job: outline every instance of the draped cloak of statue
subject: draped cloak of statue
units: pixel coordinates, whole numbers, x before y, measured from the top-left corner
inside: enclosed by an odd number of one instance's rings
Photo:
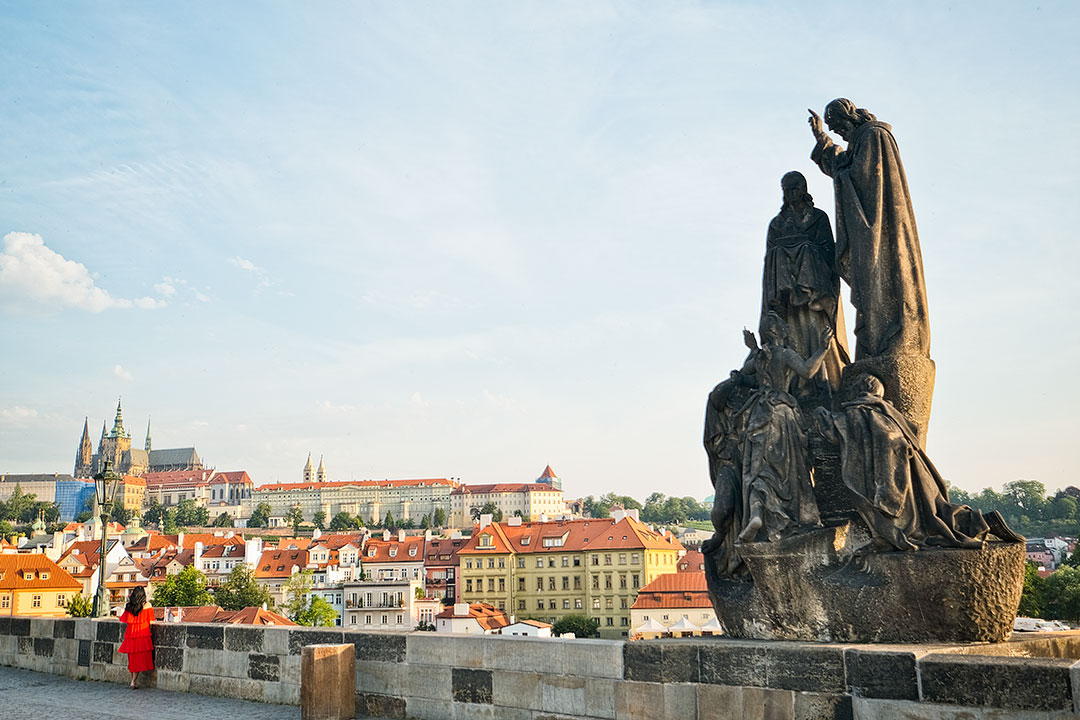
[[[889,354],[913,354],[928,358],[930,349],[929,319],[920,245],[906,178],[890,125],[876,120],[864,123],[853,131],[846,152],[825,136],[815,146],[810,157],[825,174],[833,178],[836,203],[836,254],[839,273],[850,284],[852,303],[856,309],[855,335],[856,339],[855,360]]]
[[[810,206],[805,213],[786,206],[769,224],[764,265],[761,320],[771,311],[776,312],[788,325],[788,344],[803,358],[811,357],[820,347],[821,330],[830,326],[835,332],[833,344],[825,358],[823,365],[831,391],[839,389],[842,368],[849,362],[838,275],[835,262],[835,246],[828,216],[822,210]]]
[[[856,509],[870,527],[873,537],[898,550],[910,550],[920,546],[979,547],[990,529],[980,511],[950,503],[945,482],[920,445],[915,428],[893,405],[878,395],[866,393],[843,405],[840,413],[823,413],[815,419],[826,437],[841,445],[841,471],[844,484],[863,501],[856,503]]]

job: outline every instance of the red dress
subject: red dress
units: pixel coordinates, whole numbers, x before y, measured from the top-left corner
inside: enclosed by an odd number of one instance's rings
[[[128,654],[128,670],[133,673],[154,670],[153,647],[151,636],[150,624],[154,617],[153,608],[145,607],[137,616],[126,611],[118,618],[127,625],[123,641],[118,652]]]

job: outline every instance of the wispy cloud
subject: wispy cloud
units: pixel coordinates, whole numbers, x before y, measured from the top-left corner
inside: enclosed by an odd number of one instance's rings
[[[234,256],[228,260],[229,264],[237,268],[253,275],[257,280],[257,288],[264,288],[273,286],[275,283],[268,275],[265,270],[250,260],[239,256]]]
[[[19,424],[38,419],[39,413],[34,409],[19,405],[17,405],[0,410],[0,418],[6,422],[4,423]]]
[[[0,307],[15,313],[52,313],[67,308],[75,308],[97,313],[110,309],[136,307],[144,309],[153,309],[164,306],[165,301],[147,297],[128,299],[115,297],[106,290],[97,286],[92,275],[83,264],[66,258],[46,246],[40,235],[22,232],[12,232],[3,237],[3,249],[0,253]]]
[[[132,373],[119,364],[116,364],[113,369],[113,375],[117,378],[126,382],[134,379]]]

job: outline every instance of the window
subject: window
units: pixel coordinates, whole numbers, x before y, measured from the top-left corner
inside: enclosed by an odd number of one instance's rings
[[[32,596],[32,608],[41,608],[41,594],[36,594]]]
[[[609,573],[605,577],[605,589],[613,589],[612,577]]]
[[[594,566],[599,565],[599,557],[596,553],[591,556],[591,564]]]
[[[600,608],[600,602],[601,602],[599,598],[594,598],[592,602],[592,606],[594,610],[599,610]]]
[[[639,580],[639,574],[636,573],[632,575],[632,587],[635,589],[639,588],[640,585]]]
[[[568,567],[569,565],[569,558],[565,556],[564,555],[561,559],[561,566],[564,567]]]
[[[57,594],[57,607],[67,607],[67,599],[65,594]]]
[[[599,576],[597,575],[593,575],[592,578],[592,589],[597,590],[599,589]]]
[[[543,558],[539,557],[536,560],[536,567],[538,568],[542,568],[544,567]]]
[[[620,600],[622,609],[627,609],[628,607],[628,601],[625,597]]]
[[[613,602],[613,598],[607,597],[609,598],[605,598],[605,608],[610,610],[614,608]]]
[[[575,590],[581,590],[581,576],[574,576],[573,581],[573,586]]]
[[[466,579],[466,583],[465,592],[468,593],[472,593],[473,589],[472,587],[473,583],[472,579]]]
[[[549,609],[554,610],[556,609],[556,601],[554,600],[550,600],[549,605]]]
[[[40,572],[38,577],[42,580],[48,580],[49,578],[49,573],[47,572]]]
[[[556,579],[554,576],[550,576],[548,584],[548,589],[552,591],[556,590]]]
[[[629,626],[629,618],[627,617],[622,617],[621,620],[620,624],[625,627],[625,626]]]
[[[517,567],[523,570],[526,566],[526,561],[524,557],[519,557],[517,560]]]
[[[620,588],[622,589],[626,589],[627,587],[627,579],[625,575],[620,575]]]
[[[401,625],[403,620],[403,616],[399,613],[396,617],[396,624]]]
[[[606,625],[609,626],[613,626],[614,624],[614,618],[610,617],[606,617]]]
[[[498,581],[498,588],[500,592],[504,592],[506,588],[505,587],[505,578],[499,578]]]
[[[611,565],[612,563],[612,556],[610,553],[606,553],[604,557],[604,565]]]
[[[5,608],[5,609],[10,607],[10,595],[4,595],[0,600],[0,608]]]
[[[552,557],[548,559],[548,567],[553,568],[556,566],[554,557]]]
[[[581,559],[578,555],[573,558],[573,566],[576,567],[580,567],[581,565]]]
[[[537,609],[539,610],[543,610],[544,608],[544,602],[542,599],[537,601]]]
[[[627,557],[626,553],[620,553],[619,556],[618,561],[620,565],[625,565],[627,561]]]
[[[570,600],[565,598],[562,602],[562,606],[564,610],[570,609]]]
[[[495,558],[489,558],[488,561],[488,568],[490,569],[494,569],[495,567]]]
[[[383,625],[387,625],[388,623],[388,616],[386,615],[382,615],[381,618],[381,624]]]
[[[526,608],[526,601],[524,600],[519,600],[518,605],[518,609],[521,610],[525,610]]]
[[[635,552],[631,554],[631,563],[635,565],[639,563],[639,554]]]
[[[466,559],[466,569],[472,569],[473,567],[473,562],[471,558],[467,558],[469,559]]]
[[[575,609],[582,609],[583,606],[582,601],[580,598],[578,598],[574,600],[574,605]]]
[[[492,535],[485,533],[480,535],[478,541],[478,547],[486,548],[490,548],[494,546]]]
[[[522,592],[524,592],[526,588],[525,587],[526,582],[524,577],[519,577],[518,580],[518,590]]]
[[[489,593],[493,593],[495,587],[494,582],[494,578],[488,578],[487,588]]]
[[[537,591],[542,591],[543,589],[543,578],[538,576],[537,581]]]
[[[505,558],[503,557],[499,557],[498,560],[498,567],[501,569],[505,568]]]
[[[567,576],[562,576],[562,590],[568,590],[569,588],[569,577]]]

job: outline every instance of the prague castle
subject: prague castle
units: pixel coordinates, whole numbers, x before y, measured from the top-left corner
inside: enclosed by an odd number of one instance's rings
[[[104,421],[97,451],[93,451],[88,428],[88,418],[84,423],[84,428],[76,455],[74,473],[74,478],[90,478],[104,469],[106,460],[116,472],[126,475],[142,476],[147,473],[184,470],[203,470],[203,465],[194,447],[153,450],[152,445],[149,421],[143,450],[131,447],[131,434],[124,427],[121,404],[118,400],[113,428],[107,433]]]

